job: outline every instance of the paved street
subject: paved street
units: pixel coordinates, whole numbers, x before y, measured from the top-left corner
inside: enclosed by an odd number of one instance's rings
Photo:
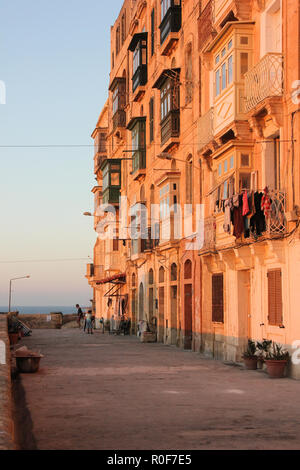
[[[198,354],[156,344],[142,344],[134,337],[116,337],[97,333],[91,336],[77,330],[35,330],[31,338],[25,338],[21,344],[40,351],[45,355],[39,373],[34,375],[22,375],[20,386],[24,387],[27,409],[19,409],[18,416],[25,424],[27,435],[21,443],[23,448],[50,449],[67,449],[148,450],[237,449],[300,449],[300,382],[289,379],[272,380],[264,372],[253,372],[202,358]],[[21,406],[22,390],[18,390]],[[33,438],[29,436],[32,427]]]

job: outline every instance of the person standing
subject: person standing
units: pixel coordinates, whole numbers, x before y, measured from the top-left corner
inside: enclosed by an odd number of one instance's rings
[[[85,327],[87,330],[87,334],[93,334],[93,332],[92,311],[90,310],[89,309],[86,315],[86,320]]]
[[[77,312],[77,319],[79,330],[81,327],[81,321],[84,315],[82,310],[80,306],[78,305],[80,304],[76,304]]]

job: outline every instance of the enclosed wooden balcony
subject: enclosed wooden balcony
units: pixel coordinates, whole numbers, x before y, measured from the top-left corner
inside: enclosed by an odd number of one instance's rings
[[[91,278],[94,277],[94,264],[87,264],[87,271],[86,276],[87,278]]]
[[[283,94],[283,56],[279,53],[267,53],[245,76],[245,80],[246,112],[250,112],[256,108],[262,102],[267,99],[275,97],[281,97]]]
[[[180,128],[180,109],[176,110],[171,110],[169,113],[161,123],[161,146],[166,148],[163,150],[167,151],[170,146],[177,145],[179,144]]]
[[[126,126],[126,112],[123,110],[118,110],[113,116],[113,131],[114,131],[119,128],[125,128]]]
[[[159,27],[160,31],[161,55],[169,55],[172,50],[179,39],[179,32],[181,28],[182,19],[181,6],[181,0],[177,1],[171,0],[171,6],[166,13]]]

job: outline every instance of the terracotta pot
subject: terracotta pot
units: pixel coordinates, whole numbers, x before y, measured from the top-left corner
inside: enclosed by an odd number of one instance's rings
[[[267,366],[267,371],[270,377],[275,378],[283,378],[284,376],[285,368],[287,364],[287,360],[266,360],[265,362]]]
[[[26,357],[18,357],[17,355],[16,360],[17,367],[20,373],[35,373],[39,370],[40,360],[43,356],[39,356],[33,357],[32,356]]]
[[[257,368],[257,364],[258,358],[254,356],[255,357],[250,357],[244,358],[244,363],[247,370],[256,370]]]
[[[9,333],[10,344],[13,345],[17,344],[19,339],[19,333]]]

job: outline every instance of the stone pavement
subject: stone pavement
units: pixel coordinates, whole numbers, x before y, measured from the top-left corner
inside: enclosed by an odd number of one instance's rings
[[[142,344],[134,337],[101,335],[98,331],[92,337],[78,330],[41,330],[33,332],[33,336],[22,341],[23,345],[39,350],[45,355],[39,373],[35,375],[22,375],[20,380],[25,392],[26,410],[22,405],[21,391],[17,391],[20,402],[18,417],[23,423],[26,438],[20,441],[21,448],[34,449],[179,450],[210,449],[300,449],[300,383],[291,379],[272,380],[264,372],[248,371],[204,358],[197,354],[158,344]],[[32,427],[33,437],[28,439]]]

